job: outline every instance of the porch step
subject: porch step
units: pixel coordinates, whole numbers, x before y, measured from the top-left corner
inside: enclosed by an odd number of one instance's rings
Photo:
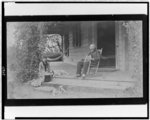
[[[44,87],[46,84],[46,86],[53,85],[62,85],[66,86],[79,87],[91,88],[102,89],[111,89],[120,90],[124,90],[126,89],[134,86],[134,82],[130,82],[122,81],[124,82],[116,81],[101,81],[87,80],[83,79],[85,80],[77,79],[63,79],[60,78],[56,79],[52,80],[54,81],[48,82],[43,83]]]

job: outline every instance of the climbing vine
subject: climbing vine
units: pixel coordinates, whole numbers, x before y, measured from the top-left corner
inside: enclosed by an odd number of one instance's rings
[[[137,85],[136,86],[138,91],[142,91],[142,80],[143,82],[142,75],[142,62],[143,64],[142,59],[142,22],[140,21],[126,21],[125,23],[124,21],[122,25],[126,28],[127,37],[128,41],[128,49],[129,67],[130,65],[129,70],[132,75],[132,79],[133,78],[137,81]]]

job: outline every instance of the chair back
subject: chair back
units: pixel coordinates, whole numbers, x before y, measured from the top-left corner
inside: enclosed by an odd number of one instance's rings
[[[101,57],[103,50],[103,48],[99,49],[97,49]]]
[[[99,49],[97,49],[98,53],[99,51],[100,57],[96,64],[94,64],[90,62],[87,73],[88,75],[90,72],[91,67],[92,68],[96,68],[95,72],[94,73],[96,74],[98,70],[100,64],[100,60],[103,50],[103,48]]]

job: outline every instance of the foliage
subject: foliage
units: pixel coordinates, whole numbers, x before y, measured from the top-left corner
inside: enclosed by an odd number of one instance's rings
[[[45,41],[42,40],[44,34],[53,34],[50,32],[60,32],[58,28],[58,26],[56,31],[52,29],[55,28],[56,28],[56,26],[55,22],[18,22],[15,28],[15,35],[17,50],[16,55],[17,59],[17,63],[19,67],[18,73],[17,74],[17,78],[23,82],[30,81],[28,80],[36,79],[38,76],[38,70],[39,62],[40,62],[43,51],[44,48],[45,50],[45,47],[41,47],[41,46],[45,46]]]
[[[17,62],[19,66],[19,71],[17,75],[17,78],[21,80],[23,82],[30,80],[37,77],[38,75],[38,65],[40,61],[40,53],[41,53],[38,48],[38,44],[40,40],[40,33],[38,25],[38,23],[30,22],[21,22],[23,23],[18,23],[16,27],[15,35],[17,43],[17,53],[16,58],[17,56]]]
[[[141,66],[142,62],[142,55],[141,57],[142,53],[142,22],[136,21],[129,21],[124,25],[126,28],[127,36],[129,41],[128,42],[128,49],[130,57],[130,59],[128,59],[132,62],[131,65],[133,67],[129,67],[131,68],[131,70],[129,70],[134,72],[133,77],[137,77],[142,74],[140,74],[142,69]],[[141,64],[139,64],[140,62]]]
[[[140,21],[125,21],[127,22],[123,22],[123,25],[126,29],[127,36],[128,42],[128,60],[130,61],[129,64],[130,67],[129,68],[130,73],[132,73],[132,78],[137,80],[135,87],[135,91],[139,94],[139,93],[142,94],[141,92],[142,90],[142,85],[143,81],[142,74],[142,22]]]

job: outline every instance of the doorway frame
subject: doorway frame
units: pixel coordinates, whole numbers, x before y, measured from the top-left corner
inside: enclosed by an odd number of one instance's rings
[[[118,34],[119,28],[118,29],[119,25],[118,26],[117,21],[114,21],[115,27],[115,66],[114,64],[113,69],[119,69],[118,58],[118,51],[119,43],[118,45],[119,41],[119,32]],[[96,28],[97,32],[96,30],[97,35],[96,33],[97,36],[96,39],[96,43],[95,41],[97,48],[98,46],[98,27],[97,29],[98,25],[98,22],[96,22],[97,26]],[[105,67],[108,68],[112,68],[110,67]]]

